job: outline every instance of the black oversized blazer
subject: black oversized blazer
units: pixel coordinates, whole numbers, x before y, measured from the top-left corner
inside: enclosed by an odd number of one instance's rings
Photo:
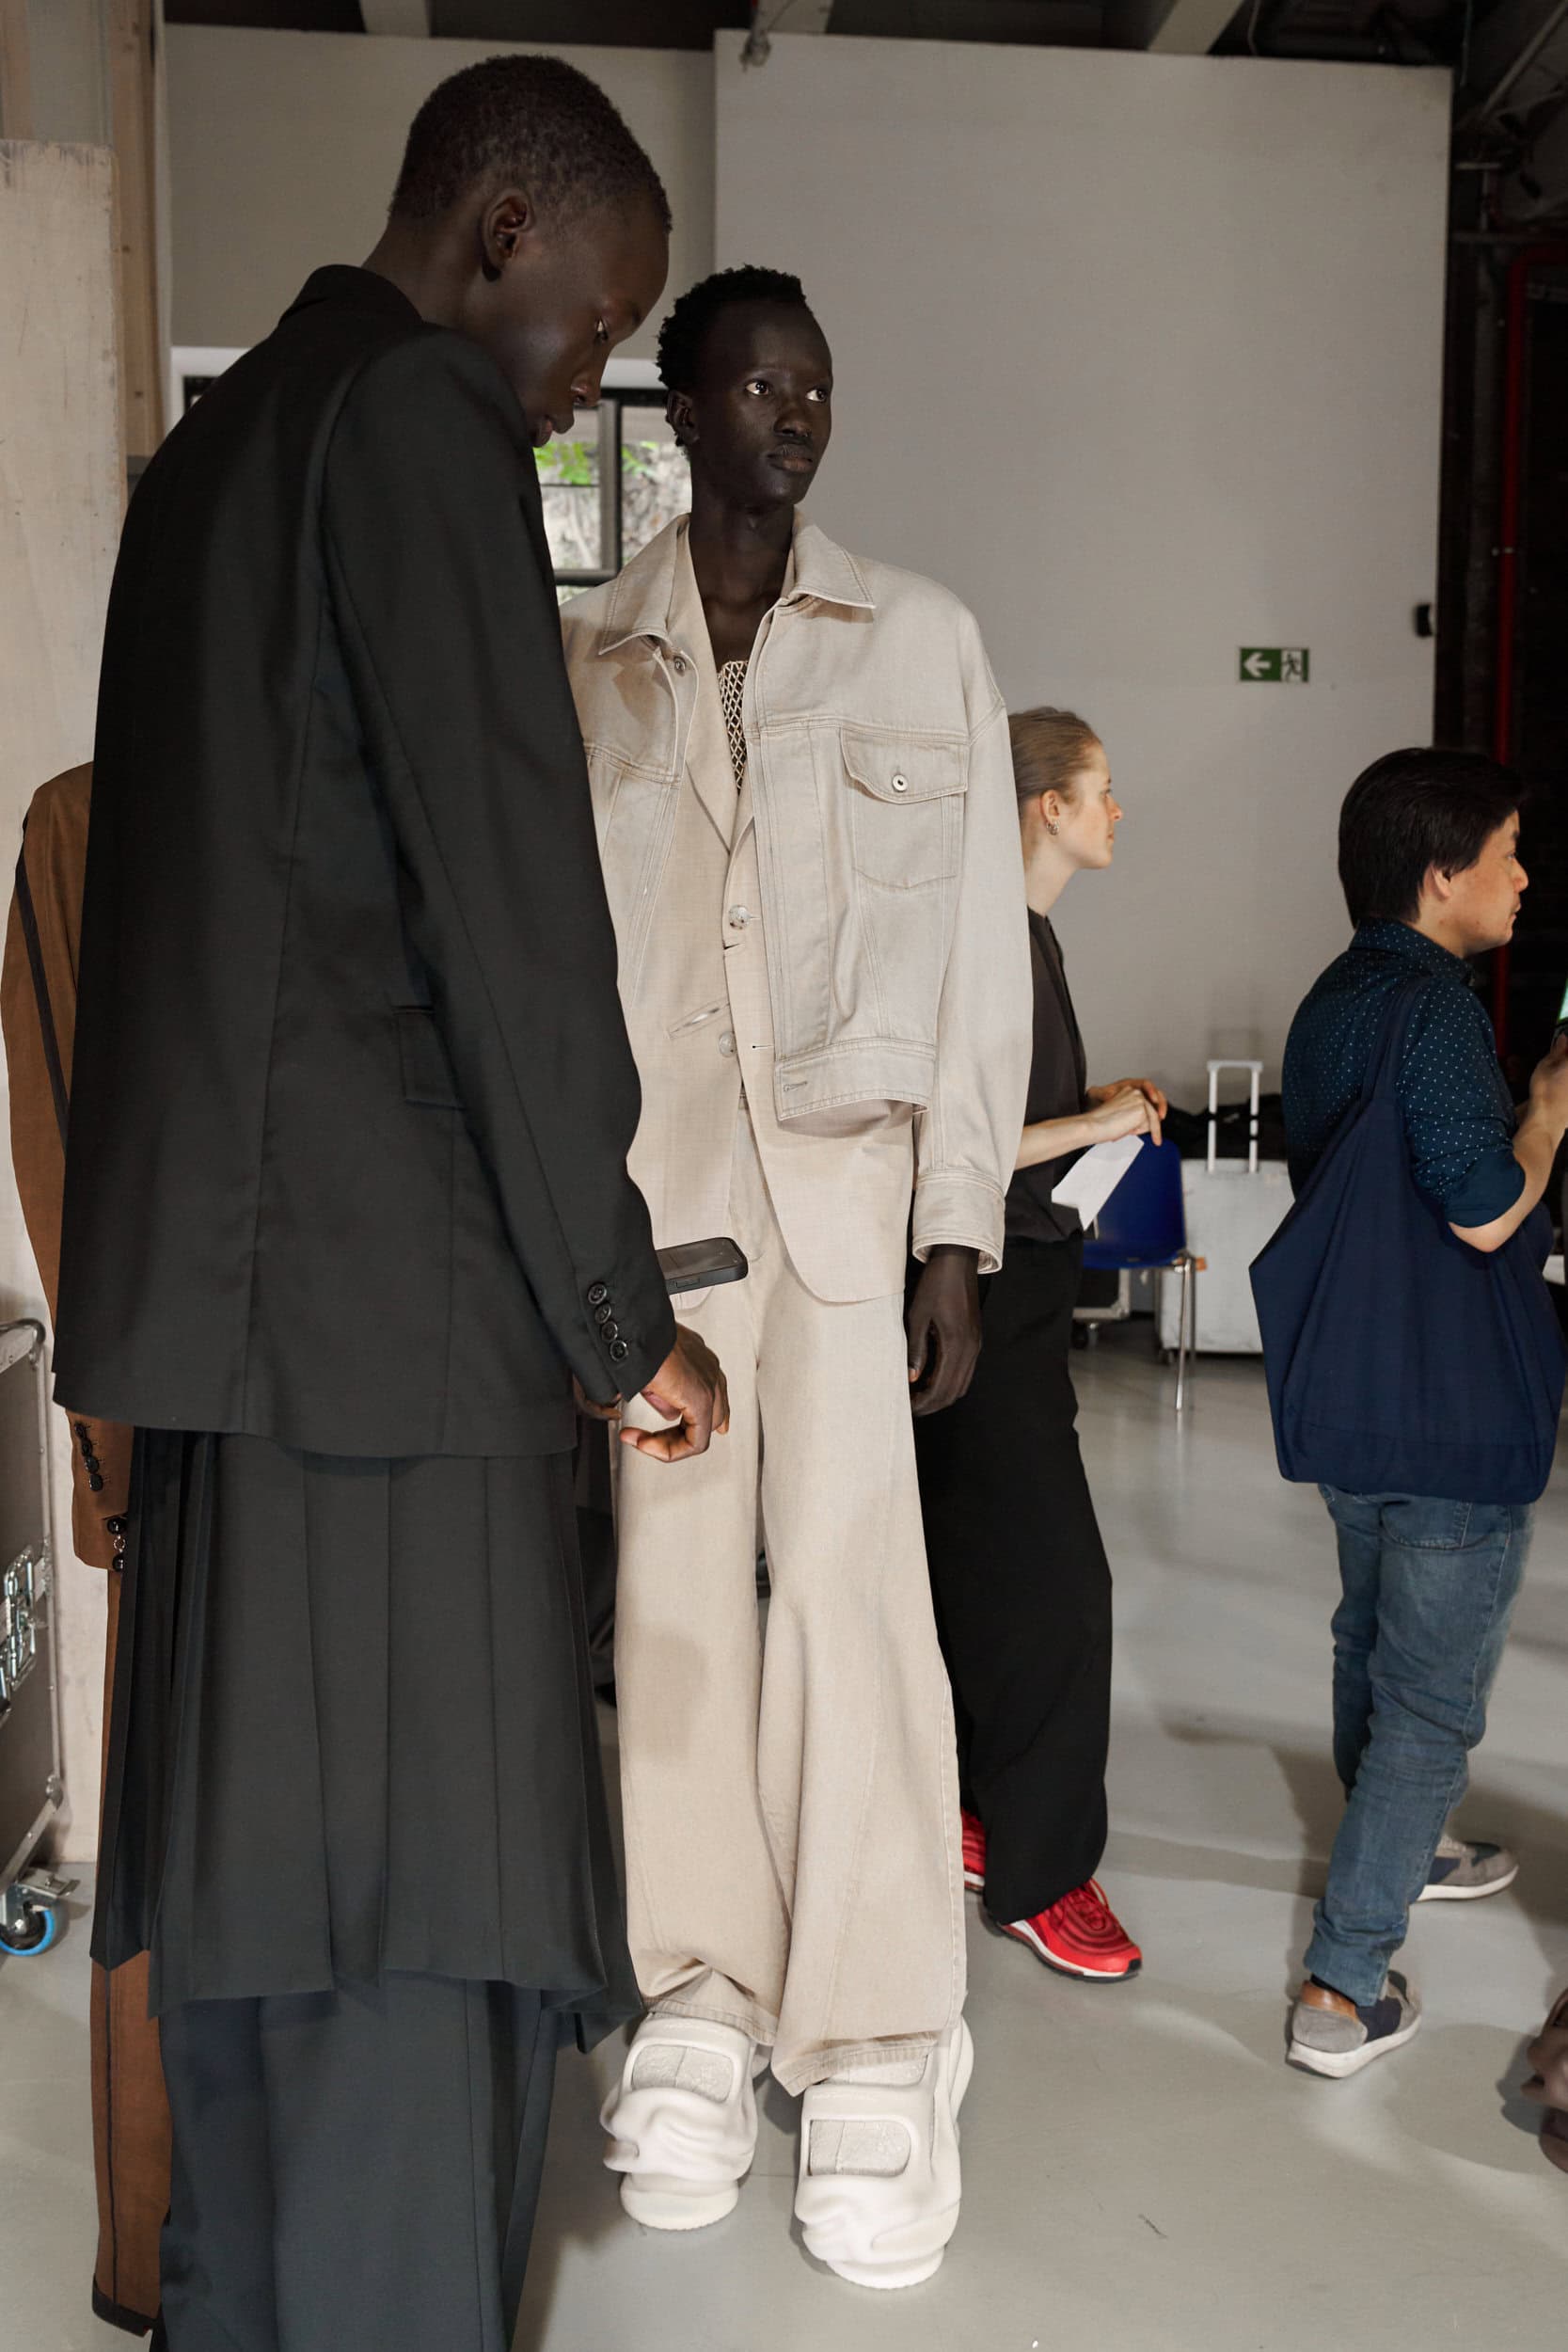
[[[56,1365],[58,1390],[77,1410],[147,1425],[255,1434],[312,1451],[375,1455],[538,1453],[572,1442],[568,1368],[599,1397],[642,1386],[673,1342],[644,1203],[625,1170],[639,1112],[582,755],[565,674],[531,437],[508,383],[478,345],[424,324],[392,284],[362,269],[317,272],[273,334],[217,382],[158,452],[132,502],[111,596],[101,686],[67,1168]]]

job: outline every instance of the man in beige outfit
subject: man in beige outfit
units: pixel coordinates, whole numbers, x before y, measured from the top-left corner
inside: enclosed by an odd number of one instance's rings
[[[954,1728],[927,1579],[911,1415],[962,1393],[978,1349],[977,1277],[999,1263],[1005,1196],[1022,1124],[1030,1042],[1029,963],[1006,716],[971,616],[934,584],[850,556],[796,516],[831,431],[831,357],[796,281],[748,270],[709,281],[678,305],[660,343],[673,421],[692,460],[693,513],[563,616],[644,1109],[631,1161],[661,1246],[732,1232],[752,1262],[749,1279],[686,1302],[730,1374],[732,1437],[673,1493],[635,1454],[620,1459],[617,1670],[632,1954],[650,2010],[606,2119],[626,2210],[652,2227],[696,2228],[732,2208],[755,2144],[752,2075],[765,2051],[783,2088],[806,2094],[798,2206],[809,2247],[840,2274],[875,2286],[911,2284],[935,2271],[958,2217],[957,2107],[969,2074]],[[753,1576],[759,1494],[773,1593],[762,1645]],[[904,1316],[911,1213],[922,1277]]]

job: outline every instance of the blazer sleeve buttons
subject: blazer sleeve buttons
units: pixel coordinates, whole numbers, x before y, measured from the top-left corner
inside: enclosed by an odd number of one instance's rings
[[[605,1343],[610,1359],[614,1363],[622,1363],[630,1353],[629,1343],[620,1336],[620,1327],[613,1315],[613,1306],[608,1285],[596,1281],[587,1290],[586,1296],[601,1339]]]

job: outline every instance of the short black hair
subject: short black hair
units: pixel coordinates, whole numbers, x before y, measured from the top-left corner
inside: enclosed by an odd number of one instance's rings
[[[653,206],[667,233],[672,224],[668,198],[655,167],[602,88],[559,57],[532,55],[493,57],[461,71],[437,86],[414,119],[390,209],[392,218],[422,222],[440,216],[478,183],[499,186],[512,180],[526,190],[542,211],[566,216],[642,197]]]
[[[715,322],[728,310],[747,304],[766,303],[810,311],[802,285],[797,277],[767,268],[744,266],[715,273],[682,294],[664,322],[658,337],[657,358],[661,380],[669,391],[689,392],[694,389],[704,344]]]
[[[1426,878],[1433,868],[1450,875],[1475,866],[1489,837],[1521,808],[1522,792],[1518,775],[1484,754],[1472,751],[1412,748],[1389,754],[1370,766],[1354,782],[1340,810],[1338,871],[1354,925],[1372,920],[1414,921]]]

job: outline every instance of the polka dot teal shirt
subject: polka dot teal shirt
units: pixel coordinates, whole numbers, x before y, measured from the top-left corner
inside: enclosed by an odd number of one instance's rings
[[[1412,974],[1427,974],[1430,983],[1412,1015],[1397,1085],[1416,1183],[1452,1224],[1482,1226],[1510,1209],[1524,1187],[1524,1174],[1512,1150],[1517,1114],[1497,1058],[1492,1026],[1465,961],[1401,922],[1373,921],[1359,927],[1349,949],[1323,972],[1294,1017],[1284,1060],[1283,1091],[1291,1182],[1298,1191],[1360,1092],[1394,994]]]

